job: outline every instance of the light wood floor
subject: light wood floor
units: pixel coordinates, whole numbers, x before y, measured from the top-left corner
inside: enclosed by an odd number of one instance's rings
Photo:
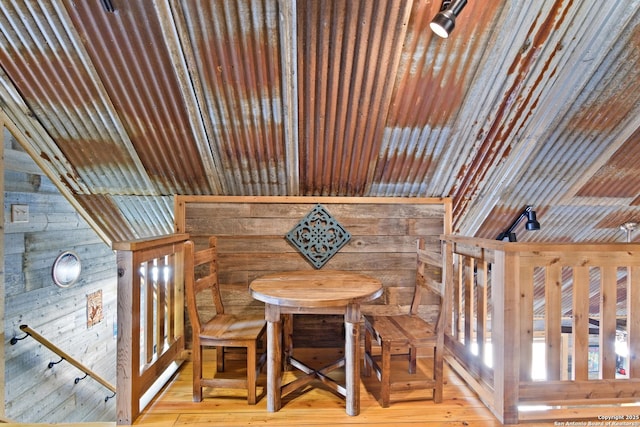
[[[289,426],[323,426],[350,425],[383,426],[403,426],[448,427],[453,426],[492,427],[501,425],[457,375],[447,366],[445,372],[444,401],[438,405],[429,400],[416,400],[418,396],[429,397],[431,392],[417,392],[406,400],[394,402],[389,408],[382,408],[377,401],[379,387],[375,377],[363,378],[361,386],[361,410],[359,415],[354,417],[346,415],[344,401],[316,380],[305,389],[291,394],[283,399],[283,408],[275,413],[267,412],[265,397],[254,406],[247,405],[245,391],[205,389],[205,399],[199,403],[192,402],[191,385],[192,365],[187,361],[175,376],[148,406],[136,421],[134,425],[163,427],[176,426],[252,426],[258,425]],[[337,354],[337,350],[297,350],[296,355],[318,368]],[[300,373],[286,372],[285,381]],[[426,369],[427,359],[420,362],[420,369]],[[208,367],[210,373],[214,366],[212,362]],[[233,370],[227,369],[226,375],[231,375]],[[261,378],[264,385],[264,373]]]

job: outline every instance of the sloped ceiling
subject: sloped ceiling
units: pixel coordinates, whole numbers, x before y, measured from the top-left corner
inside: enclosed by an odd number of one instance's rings
[[[0,0],[0,106],[3,122],[48,175],[108,242],[172,233],[173,194],[452,197],[455,233],[495,239],[527,205],[533,205],[543,229],[534,233],[516,229],[520,241],[625,241],[620,224],[640,220],[640,0],[470,0],[458,19],[454,33],[446,41],[432,34],[427,24],[440,8],[441,0]]]

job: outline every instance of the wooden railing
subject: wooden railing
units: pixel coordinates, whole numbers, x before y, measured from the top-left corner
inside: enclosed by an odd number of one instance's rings
[[[592,419],[596,420],[639,419],[640,406],[631,405],[640,401],[640,250],[640,244],[542,244],[497,241],[444,235],[444,278],[446,286],[453,292],[453,303],[446,341],[452,365],[503,423],[514,424],[529,420]],[[627,350],[628,358],[623,355],[617,353],[617,346]]]
[[[131,425],[154,393],[178,367],[184,350],[184,299],[183,246],[188,234],[176,234],[158,238],[114,243],[113,247],[117,252],[118,287],[117,328],[117,394],[116,399],[117,425]]]

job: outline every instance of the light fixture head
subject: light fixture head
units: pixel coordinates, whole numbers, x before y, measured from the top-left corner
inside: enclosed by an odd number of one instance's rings
[[[517,242],[515,231],[514,231],[520,222],[527,216],[526,230],[532,231],[533,230],[540,230],[540,223],[536,219],[536,214],[533,210],[532,206],[528,205],[524,209],[520,214],[509,227],[508,229],[498,235],[497,240],[503,241],[507,240],[511,242]]]
[[[620,226],[620,229],[624,231],[634,231],[637,227],[638,224],[635,222],[626,222]]]
[[[453,30],[455,26],[455,16],[448,10],[443,12],[439,12],[433,19],[430,24],[431,30],[437,35],[442,38],[448,38],[449,35]]]
[[[526,229],[531,231],[532,230],[540,230],[540,224],[536,219],[536,215],[535,211],[531,210],[527,211],[527,218]]]
[[[632,240],[632,232],[637,229],[638,224],[635,222],[625,222],[627,223],[623,223],[620,227],[621,230],[626,232],[627,239],[626,239],[629,244]]]
[[[430,24],[430,27],[433,32],[440,37],[447,38],[451,33],[455,27],[455,20],[466,4],[468,0],[444,0],[441,9],[432,20]]]

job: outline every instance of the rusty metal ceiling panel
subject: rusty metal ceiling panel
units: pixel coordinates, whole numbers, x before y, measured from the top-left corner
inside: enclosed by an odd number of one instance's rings
[[[640,149],[640,0],[607,3],[600,0],[523,0],[469,1],[457,20],[455,32],[446,40],[434,37],[427,25],[442,3],[434,0],[113,0],[115,11],[106,11],[99,1],[55,0],[0,1],[0,116],[57,186],[106,229],[100,234],[123,240],[171,230],[171,194],[398,196],[453,197],[455,232],[494,239],[528,203],[535,207],[543,229],[534,233],[518,231],[518,240],[621,241],[620,223],[640,220]]]
[[[154,237],[173,233],[173,197],[133,196],[78,195],[78,200],[85,210],[93,213],[93,218],[104,230],[108,230],[108,237],[112,242]]]
[[[481,65],[485,51],[491,48],[491,30],[503,5],[498,2],[485,3],[470,2],[457,21],[455,35],[444,41],[431,33],[428,24],[439,9],[440,3],[436,1],[414,2],[397,74],[395,78],[395,89],[384,133],[382,146],[372,188],[373,195],[399,196],[443,195],[450,193],[460,173],[469,170],[469,158],[474,149],[475,138],[461,137],[457,133],[466,125],[478,124],[475,115],[479,106],[474,104],[472,109],[465,112],[465,105],[470,106],[469,97],[473,95],[471,81]],[[490,81],[505,78],[496,75],[487,75]],[[490,90],[496,84],[485,84],[482,89]]]
[[[79,40],[64,10],[59,3],[31,2],[1,2],[0,14],[1,39],[0,60],[4,71],[17,87],[26,104],[32,113],[56,142],[61,154],[68,159],[67,170],[58,170],[58,179],[65,181],[69,187],[85,186],[100,191],[121,191],[121,187],[136,188],[147,188],[144,180],[136,180],[135,165],[129,157],[124,146],[115,141],[124,134],[110,133],[108,128],[118,128],[111,119],[108,106],[102,103],[104,94],[94,82],[99,81],[79,46]],[[55,158],[47,158],[51,163]]]
[[[188,193],[210,193],[212,189],[194,140],[194,136],[172,59],[163,36],[163,27],[152,2],[118,2],[117,13],[106,13],[99,2],[70,2],[66,3],[69,15],[105,89],[138,157],[150,179],[161,194]],[[88,159],[93,168],[103,156],[101,152],[96,159]],[[106,152],[111,147],[104,147]]]
[[[355,1],[347,2],[300,0],[297,5],[299,91],[298,104],[300,118],[299,131],[301,193],[307,195],[363,195],[368,186],[367,182],[377,159],[394,80],[411,6],[411,2],[383,1]]]
[[[509,133],[509,146],[502,161],[484,166],[491,174],[479,182],[478,191],[471,194],[469,207],[460,224],[463,230],[478,218],[486,224],[473,231],[488,236],[482,231],[494,226],[495,216],[477,214],[492,211],[492,207],[503,206],[515,211],[528,204],[536,205],[545,212],[543,221],[554,225],[553,229],[537,233],[532,239],[580,241],[586,239],[611,241],[616,239],[616,230],[600,230],[593,226],[613,210],[627,207],[630,201],[612,197],[597,200],[577,197],[577,192],[637,129],[640,103],[624,101],[615,109],[610,96],[601,96],[616,87],[636,91],[639,84],[636,32],[639,20],[638,9],[623,7],[618,4],[597,5],[590,3],[557,2],[553,6],[551,16],[542,20],[553,28],[546,43],[537,43],[535,36],[528,48],[537,50],[535,61],[521,78],[522,91],[512,104],[512,116],[517,126]],[[605,105],[601,120],[616,122],[616,125],[604,125],[609,131],[597,132],[592,128],[575,127],[576,117],[584,117],[584,110],[601,108],[597,105]],[[583,72],[575,73],[578,65]],[[628,27],[620,26],[620,22],[626,23]],[[456,207],[465,208],[462,203]]]
[[[282,80],[280,38],[286,36],[280,27],[278,1],[264,1],[238,0],[234,1],[192,1],[176,2],[175,8],[184,20],[184,31],[188,39],[190,55],[188,59],[199,91],[202,113],[212,150],[220,161],[226,189],[229,194],[244,195],[285,195],[287,191],[288,170],[285,155]]]
[[[638,190],[640,187],[640,176],[637,172],[637,165],[640,164],[640,129],[638,129],[606,162],[583,186],[575,195],[579,197],[628,198],[632,199],[638,196]],[[640,86],[634,89],[639,90]]]

